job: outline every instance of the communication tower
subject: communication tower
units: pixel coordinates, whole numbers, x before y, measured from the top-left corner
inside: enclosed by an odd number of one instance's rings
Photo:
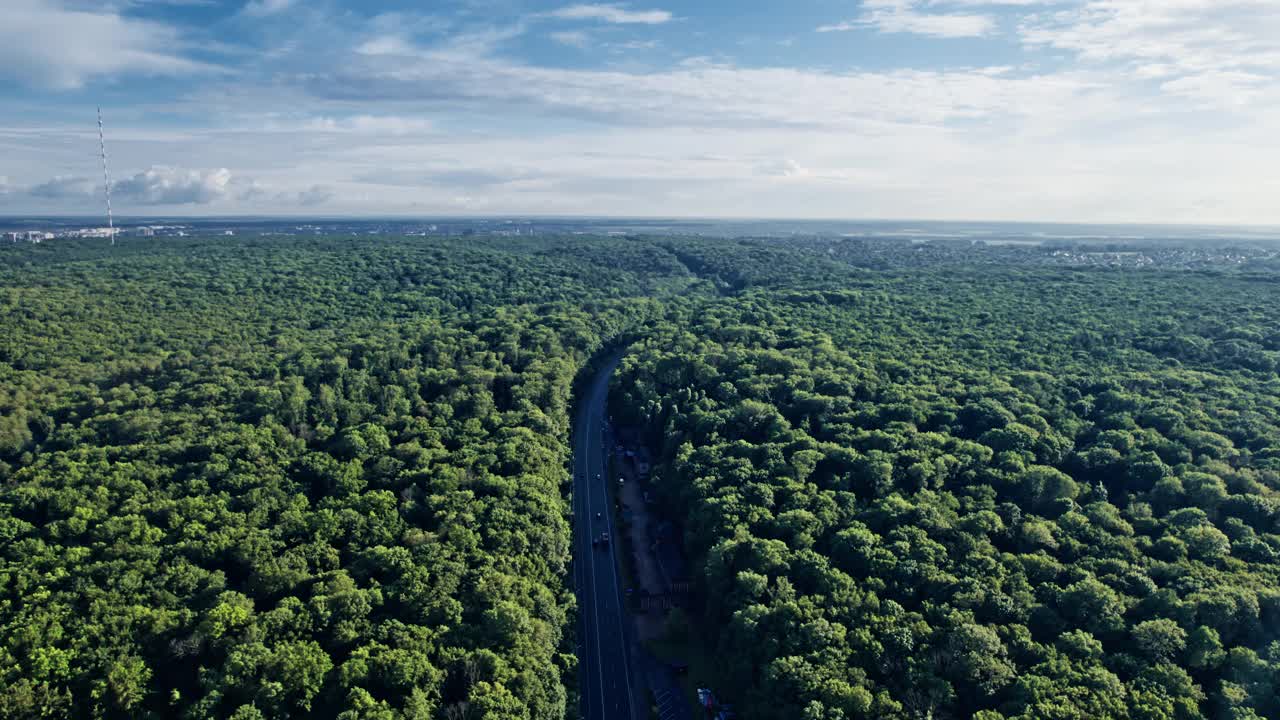
[[[105,147],[101,110],[99,105],[97,112],[97,120],[99,132],[100,147],[103,170],[109,236],[111,245],[114,246],[115,240],[115,235],[111,203],[111,183],[108,168],[108,162]]]

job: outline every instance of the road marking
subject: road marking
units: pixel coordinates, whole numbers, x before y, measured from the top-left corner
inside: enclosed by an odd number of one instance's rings
[[[591,521],[589,458],[583,456],[584,472],[583,476],[586,489],[586,495],[584,499],[586,511],[586,522],[588,534],[583,538],[587,561],[590,567],[593,604],[598,590],[596,580],[594,556],[590,554],[592,550],[591,540],[594,530]],[[601,646],[599,623],[599,615],[592,606],[591,611],[595,629],[596,654],[595,663],[600,695],[600,708],[603,709],[605,700],[603,680],[603,662]],[[584,456],[589,455],[590,444],[589,434],[584,433],[582,437],[586,446]],[[591,413],[589,404],[585,413],[587,424],[587,433],[590,432]]]
[[[626,680],[628,701],[632,717],[634,717],[635,707],[629,670],[629,649],[626,642],[625,621],[622,611],[621,587],[617,575],[617,560],[612,545],[608,549],[610,561],[610,567],[615,585],[614,590],[618,600],[619,629],[622,633],[621,644],[622,648],[624,675]],[[612,514],[608,507],[608,482],[604,472],[606,468],[603,455],[600,459],[601,477],[606,501],[605,524],[611,536],[615,534],[612,525]],[[600,385],[602,389],[607,390],[608,379],[616,368],[616,364],[609,368],[609,372],[601,378]],[[600,413],[603,417],[607,392],[601,396]],[[601,448],[604,452],[604,428],[602,419],[601,426]]]
[[[582,410],[582,429],[575,434],[575,443],[581,442],[583,452],[575,453],[575,471],[581,463],[583,492],[578,492],[578,482],[575,476],[575,505],[583,509],[587,532],[582,537],[583,558],[590,564],[590,576],[592,625],[595,631],[595,662],[600,704],[596,707],[600,717],[605,717],[606,696],[603,679],[605,673],[599,608],[609,609],[609,593],[602,594],[598,581],[596,565],[597,559],[592,542],[595,535],[592,501],[592,467],[598,468],[604,496],[605,511],[601,515],[610,515],[607,480],[604,476],[605,455],[603,414],[606,406],[608,381],[616,367],[615,361],[592,387],[589,400]],[[627,644],[625,620],[623,613],[621,591],[612,539],[617,534],[612,530],[612,517],[605,517],[604,523],[612,541],[604,547],[614,583],[614,594],[618,600],[618,635],[611,630],[611,639],[617,638],[621,647],[629,710],[625,715],[626,720],[633,720],[636,712],[629,666],[629,648]],[[621,695],[617,691],[616,675],[611,681],[615,703],[616,716],[607,720],[619,720],[623,717]],[[602,456],[593,464],[592,433],[599,431]],[[591,713],[590,692],[585,695],[587,702],[587,720],[595,720]],[[586,590],[585,575],[582,575],[581,591]],[[596,428],[596,417],[602,419]],[[579,597],[585,599],[580,591]]]
[[[675,707],[676,709],[675,699],[669,691],[663,690],[659,691],[654,691],[654,698],[660,720],[665,720],[676,716]]]

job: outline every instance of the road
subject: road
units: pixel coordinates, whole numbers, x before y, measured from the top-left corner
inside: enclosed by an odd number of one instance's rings
[[[599,370],[582,397],[577,411],[573,449],[575,545],[574,571],[580,611],[579,636],[579,663],[583,719],[588,720],[636,720],[630,650],[624,604],[614,555],[618,535],[614,528],[607,487],[605,429],[607,392],[609,380],[621,356],[613,358]],[[592,545],[606,531],[612,539],[607,545]]]

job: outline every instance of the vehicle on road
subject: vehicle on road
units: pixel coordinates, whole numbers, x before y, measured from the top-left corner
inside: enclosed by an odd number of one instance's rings
[[[599,538],[599,543],[603,545],[607,545],[610,540],[610,536],[608,532],[602,532]]]

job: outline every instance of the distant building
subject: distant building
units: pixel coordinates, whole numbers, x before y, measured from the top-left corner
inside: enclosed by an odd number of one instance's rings
[[[151,237],[155,235],[155,230],[150,227],[140,227],[139,230],[139,234],[144,237]]]
[[[16,232],[6,232],[5,236],[10,242],[15,243],[20,239],[20,233]]]
[[[86,238],[111,238],[121,232],[119,229],[115,229],[108,227],[102,227],[98,228],[84,228],[69,232],[67,236]]]

